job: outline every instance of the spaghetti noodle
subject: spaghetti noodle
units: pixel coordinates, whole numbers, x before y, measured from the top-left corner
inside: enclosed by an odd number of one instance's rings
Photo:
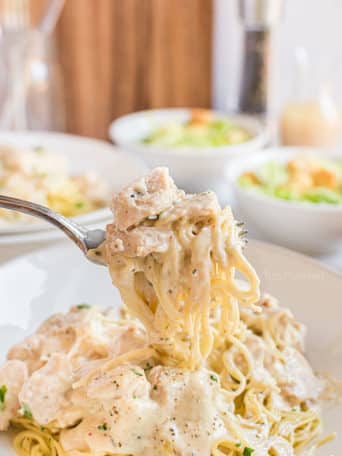
[[[14,445],[19,456],[250,456],[292,456],[304,451],[312,455],[316,447],[327,440],[318,441],[321,425],[318,401],[322,386],[303,355],[304,329],[287,310],[279,307],[277,301],[267,295],[259,299],[259,283],[255,272],[243,255],[239,228],[229,208],[221,210],[214,194],[186,195],[177,189],[163,168],[158,170],[115,196],[113,204],[114,222],[107,227],[107,239],[100,249],[92,253],[107,263],[114,283],[119,289],[127,309],[119,319],[110,312],[82,304],[71,309],[68,314],[52,316],[31,336],[10,350],[8,360],[0,370],[0,384],[6,385],[6,395],[0,415],[0,428],[5,429],[10,422],[23,430],[16,435]],[[248,285],[236,279],[237,271],[243,275]]]

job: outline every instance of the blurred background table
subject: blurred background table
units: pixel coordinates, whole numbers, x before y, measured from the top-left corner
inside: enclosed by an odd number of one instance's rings
[[[126,113],[146,108],[188,106],[209,107],[211,103],[211,79],[213,0],[205,0],[67,0],[56,28],[56,41],[66,83],[67,131],[78,134],[101,138],[108,138],[107,127],[113,119]],[[46,0],[35,0],[31,3],[33,22],[37,22],[47,2]]]

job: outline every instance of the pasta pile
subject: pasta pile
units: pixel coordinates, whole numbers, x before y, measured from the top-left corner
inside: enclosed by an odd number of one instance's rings
[[[214,194],[187,195],[178,190],[165,169],[158,169],[113,197],[114,222],[107,227],[107,236],[103,246],[90,253],[108,265],[113,282],[119,289],[125,308],[121,319],[90,306],[80,305],[67,314],[53,317],[42,325],[35,334],[9,352],[9,362],[22,362],[29,371],[15,398],[19,412],[8,418],[14,425],[24,429],[15,436],[15,448],[19,456],[290,456],[301,454],[312,455],[317,447],[332,437],[319,440],[321,420],[318,402],[323,386],[303,355],[305,328],[295,320],[290,311],[280,307],[275,299],[266,295],[260,298],[259,281],[255,271],[244,256],[240,225],[235,221],[229,208],[221,209]],[[7,373],[0,370],[0,386]]]

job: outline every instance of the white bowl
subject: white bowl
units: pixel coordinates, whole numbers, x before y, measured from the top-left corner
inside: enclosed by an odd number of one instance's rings
[[[215,147],[186,147],[176,148],[145,144],[140,142],[157,127],[166,123],[173,122],[183,123],[189,119],[191,110],[174,108],[172,109],[159,109],[142,111],[126,115],[116,120],[110,125],[109,134],[112,140],[121,147],[138,155],[151,167],[164,165],[169,168],[171,174],[179,186],[190,192],[204,191],[210,189],[220,193],[223,183],[225,167],[232,157],[252,152],[264,146],[268,140],[268,136],[261,124],[254,119],[247,116],[232,115],[228,116],[233,122],[244,127],[252,133],[252,139],[241,144]],[[227,114],[216,112],[214,116],[227,118]]]
[[[66,310],[72,305],[84,302],[97,304],[105,307],[111,305],[118,306],[120,302],[119,294],[112,284],[106,269],[87,262],[80,251],[71,244],[63,243],[62,245],[39,251],[10,262],[0,268],[1,307],[7,311],[0,312],[0,363],[10,346],[35,329],[41,321],[53,313]],[[278,247],[263,243],[251,241],[246,252],[250,260],[254,264],[261,279],[262,288],[277,297],[282,305],[290,308],[298,319],[308,327],[307,346],[307,354],[315,369],[320,372],[329,372],[338,379],[342,380],[341,311],[340,292],[342,288],[342,276],[333,272],[310,259]],[[325,425],[324,435],[334,431],[338,432],[337,439],[317,451],[316,456],[339,455],[342,447],[342,405],[337,402],[324,407],[323,416]],[[11,437],[5,433],[0,433],[0,456],[15,456],[10,443]]]
[[[25,149],[40,146],[44,147],[47,151],[64,156],[68,161],[70,173],[75,174],[85,173],[90,171],[94,172],[106,182],[110,192],[116,191],[145,172],[146,168],[142,161],[130,155],[121,152],[111,144],[107,142],[84,137],[52,132],[0,132],[0,145],[6,144]],[[47,223],[39,222],[30,224],[18,222],[10,224],[0,223],[0,240],[6,242],[2,236],[9,235],[18,235],[40,231],[53,230],[56,235],[57,230]],[[89,225],[111,217],[110,209],[103,208],[72,218],[79,223]],[[12,243],[13,239],[8,238],[8,242]]]
[[[237,183],[237,179],[243,172],[257,169],[263,164],[271,160],[275,160],[284,162],[297,155],[301,151],[328,158],[340,157],[335,153],[314,149],[294,147],[276,147],[264,151],[260,151],[247,159],[242,158],[234,160],[228,170],[229,183],[233,186],[235,198],[239,215],[247,225],[255,229],[268,240],[295,250],[310,254],[317,255],[334,253],[342,248],[342,204],[336,205],[325,203],[293,202],[274,198],[241,186]]]

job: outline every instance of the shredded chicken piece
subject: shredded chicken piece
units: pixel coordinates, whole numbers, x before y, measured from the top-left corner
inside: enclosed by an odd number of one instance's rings
[[[142,178],[115,195],[112,202],[112,209],[114,216],[115,224],[119,230],[125,230],[130,227],[137,225],[147,217],[151,215],[156,215],[168,208],[177,200],[183,196],[184,192],[178,189],[169,175],[167,168],[156,168],[148,175]]]
[[[72,385],[72,366],[70,361],[64,354],[53,354],[47,363],[42,367],[34,372],[25,383],[20,391],[19,398],[19,402],[28,406],[35,420],[44,426],[57,418],[59,413],[63,413],[70,404],[65,395]]]
[[[0,387],[5,387],[6,390],[4,403],[0,412],[0,431],[5,430],[8,428],[11,419],[17,414],[19,407],[19,401],[18,396],[20,391],[28,377],[27,369],[25,364],[18,360],[11,360],[5,362],[0,368]]]

